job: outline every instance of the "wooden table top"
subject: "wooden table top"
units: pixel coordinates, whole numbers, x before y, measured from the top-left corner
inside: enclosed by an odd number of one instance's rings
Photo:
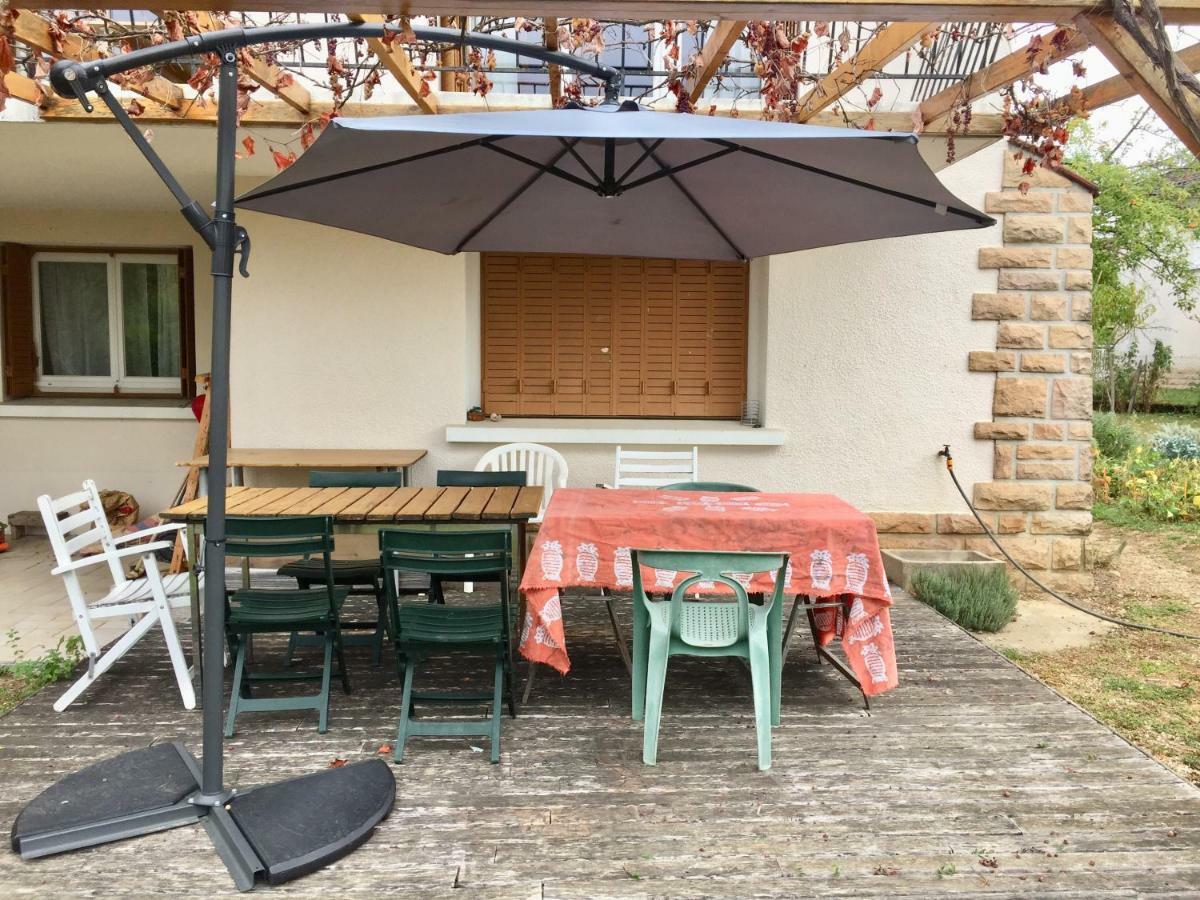
[[[228,452],[227,465],[248,468],[294,468],[317,469],[369,468],[405,468],[411,466],[428,454],[425,449],[314,449],[230,448]],[[177,466],[207,467],[209,463],[208,454],[185,461],[176,462]]]
[[[273,488],[235,487],[228,488],[226,510],[228,515],[263,517],[293,515],[330,515],[341,524],[444,521],[527,521],[538,514],[544,490],[539,486],[523,487],[414,487],[340,488],[277,487]],[[162,512],[162,517],[168,521],[203,522],[207,511],[207,497],[203,497]]]

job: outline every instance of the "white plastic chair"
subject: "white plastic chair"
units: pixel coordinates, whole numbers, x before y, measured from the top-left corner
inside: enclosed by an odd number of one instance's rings
[[[169,532],[173,535],[184,526],[180,524],[163,525],[114,538],[94,481],[87,480],[81,491],[55,499],[45,494],[37,499],[57,564],[51,574],[62,575],[88,660],[88,671],[55,702],[54,709],[60,713],[138,642],[156,623],[161,627],[185,708],[195,708],[195,696],[189,671],[171,614],[172,608],[190,607],[188,573],[161,576],[155,554],[156,550],[173,548],[173,539],[122,547],[121,545]],[[79,572],[87,566],[107,564],[114,584],[103,597],[89,601],[80,582]],[[129,617],[132,626],[103,654],[92,627],[94,619]],[[146,577],[134,579],[125,577],[124,560],[143,557]],[[99,543],[101,552],[81,557],[78,551]]]
[[[698,447],[682,451],[654,451],[626,450],[617,445],[616,450],[615,473],[613,486],[617,488],[642,487],[660,487],[681,482],[699,481]]]
[[[544,487],[544,494],[538,514],[530,521],[535,524],[541,522],[554,490],[567,486],[568,465],[562,454],[550,447],[533,443],[511,443],[493,448],[483,455],[475,467],[475,471],[524,471],[527,475],[527,485]]]

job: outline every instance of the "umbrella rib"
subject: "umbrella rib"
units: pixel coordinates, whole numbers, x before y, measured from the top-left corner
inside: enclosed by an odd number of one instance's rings
[[[524,183],[513,192],[496,208],[465,235],[456,246],[454,252],[460,252],[467,243],[492,222],[548,171],[551,171],[561,158],[574,148],[579,139],[569,142],[563,141],[565,146],[555,157],[548,162],[540,165],[538,170],[533,173]]]
[[[983,225],[993,224],[991,218],[936,201],[890,188],[793,160],[740,144],[736,144],[720,139],[705,139],[710,143],[740,151],[764,159],[796,168],[866,189],[935,209],[940,208]]]
[[[713,161],[736,151],[737,147],[728,147],[710,154],[673,167],[661,167],[659,172],[652,173],[628,184],[622,185],[623,190],[628,190],[639,187],[664,177],[672,176],[687,169]]]
[[[499,138],[490,138],[482,141],[481,146],[522,163],[539,171],[539,173],[547,172],[590,191],[595,191],[599,185],[590,183],[583,179],[555,167],[545,168],[544,164],[516,152],[500,146],[493,142]],[[559,159],[565,154],[565,150],[555,160]]]
[[[301,181],[248,195],[239,199],[239,203],[243,200],[257,200],[287,192],[379,170],[425,159],[434,156],[466,149],[484,144],[484,138],[477,138],[462,143],[405,157]]]
[[[592,168],[582,156],[575,150],[575,145],[579,142],[579,137],[569,143],[565,138],[559,137],[560,143],[567,147],[569,152],[596,182],[597,184],[601,183],[601,178]]]
[[[652,143],[649,147],[645,148],[642,154],[617,180],[617,187],[620,188],[624,186],[625,181],[650,155],[654,151],[664,142],[665,138],[659,138]]]
[[[639,145],[648,150],[650,158],[655,162],[674,185],[695,208],[714,230],[736,254],[739,259],[745,260],[747,257],[718,224],[709,213],[680,182],[673,171],[661,161],[651,148],[647,148],[644,140],[638,139]]]

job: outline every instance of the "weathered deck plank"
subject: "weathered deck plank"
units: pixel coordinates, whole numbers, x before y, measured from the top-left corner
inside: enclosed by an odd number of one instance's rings
[[[465,896],[487,898],[898,896],[1079,897],[1200,896],[1200,792],[925,607],[902,600],[893,615],[902,688],[873,701],[868,714],[853,689],[796,637],[785,668],[783,724],[774,731],[774,768],[757,773],[747,673],[734,663],[672,660],[657,768],[640,763],[641,726],[628,720],[628,684],[597,598],[573,597],[565,605],[574,669],[565,679],[542,673],[531,702],[516,720],[505,720],[502,763],[490,767],[479,740],[414,741],[397,773],[396,809],[366,846],[332,868],[271,891],[284,896],[431,897],[466,888]],[[22,804],[54,779],[102,756],[161,740],[181,739],[198,750],[199,714],[181,710],[161,643],[149,639],[63,715],[51,711],[57,685],[0,720],[0,821],[9,822]],[[391,668],[372,669],[362,651],[352,651],[353,695],[334,694],[329,734],[318,735],[308,714],[247,715],[227,747],[229,780],[243,786],[322,768],[335,758],[367,759],[393,739],[400,694]],[[0,880],[7,896],[233,895],[233,887],[200,829],[180,829],[90,851],[25,864],[10,854],[0,856]],[[486,666],[461,659],[431,663],[427,682],[443,690],[487,680]]]

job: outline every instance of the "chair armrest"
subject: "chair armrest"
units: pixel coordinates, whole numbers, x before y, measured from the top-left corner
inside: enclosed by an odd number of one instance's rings
[[[160,541],[147,544],[130,547],[106,553],[97,554],[79,559],[51,570],[51,575],[60,575],[115,558],[150,555],[159,550],[168,550],[173,548],[173,543],[166,541]]]
[[[154,535],[170,531],[180,531],[187,527],[185,523],[169,523],[133,532],[114,538],[113,541],[117,545],[144,538]]]

